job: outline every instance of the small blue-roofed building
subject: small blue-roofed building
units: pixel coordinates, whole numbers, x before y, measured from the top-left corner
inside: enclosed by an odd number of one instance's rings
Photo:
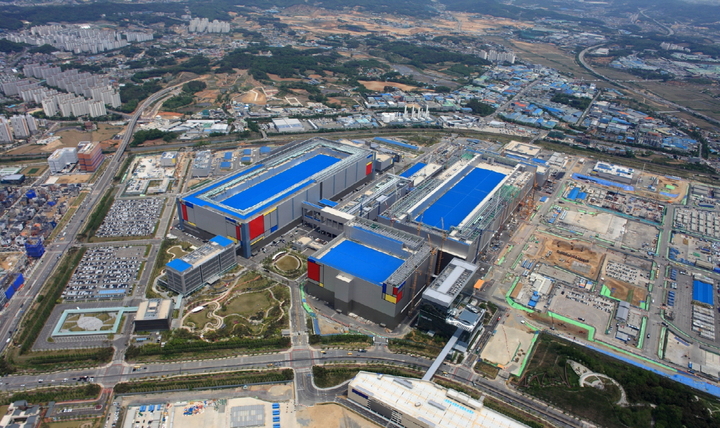
[[[308,261],[308,280],[306,284],[307,292],[327,302],[338,311],[346,314],[353,313],[368,320],[393,328],[403,320],[414,297],[425,288],[430,276],[435,257],[426,241],[421,237],[364,219],[358,218],[347,223],[344,232],[310,257]]]
[[[201,288],[205,285],[214,283],[227,271],[237,266],[237,261],[234,240],[221,236],[216,236],[208,241],[208,243],[202,246],[180,258],[173,260],[166,264],[166,284],[169,289],[181,295],[187,295]]]

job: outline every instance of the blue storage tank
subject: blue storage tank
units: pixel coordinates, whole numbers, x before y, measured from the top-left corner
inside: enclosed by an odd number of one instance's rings
[[[37,196],[35,191],[33,190],[35,189],[30,189],[26,192],[26,196],[28,199],[32,199],[36,197]]]

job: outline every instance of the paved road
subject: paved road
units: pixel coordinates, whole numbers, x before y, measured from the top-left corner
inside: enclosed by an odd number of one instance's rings
[[[60,260],[60,256],[68,251],[74,244],[74,238],[78,233],[89,213],[108,188],[121,163],[123,153],[127,148],[131,138],[138,119],[144,109],[173,88],[171,87],[154,94],[144,101],[133,115],[128,124],[124,137],[115,154],[110,160],[103,174],[96,183],[92,184],[92,189],[77,211],[65,227],[66,236],[59,238],[46,249],[46,254],[39,260],[34,263],[31,273],[27,276],[26,285],[0,314],[0,338],[10,337],[8,331],[14,331],[23,314],[23,310],[30,305],[44,281],[49,278]],[[0,353],[6,348],[7,342],[3,339],[0,343]]]

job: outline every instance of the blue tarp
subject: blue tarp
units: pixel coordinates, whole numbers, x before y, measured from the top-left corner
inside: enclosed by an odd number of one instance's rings
[[[448,231],[452,226],[456,226],[475,209],[506,176],[497,172],[479,168],[475,168],[458,182],[422,213],[416,217],[416,221]]]
[[[576,187],[575,187],[571,189],[567,196],[567,199],[573,200],[576,199],[580,189]]]
[[[338,203],[327,199],[320,199],[318,202],[319,204],[324,205],[330,207],[334,207],[338,205]]]
[[[404,260],[351,241],[346,240],[331,249],[318,260],[323,264],[334,268],[377,285],[381,285],[395,270],[403,264]]]
[[[394,145],[401,147],[406,148],[413,150],[417,150],[420,149],[416,146],[389,139],[384,138],[380,137],[375,137],[374,140],[378,142],[383,143]]]
[[[619,188],[626,191],[634,191],[634,187],[627,185],[615,182],[609,180],[605,180],[597,177],[590,176],[574,173],[572,178],[576,180],[586,180],[594,182],[600,185]]]
[[[407,170],[400,174],[401,177],[408,178],[412,176],[424,167],[427,165],[424,163],[419,162],[411,167]]]
[[[118,294],[125,294],[127,290],[128,289],[102,289],[104,290],[100,290],[96,293],[103,295]]]
[[[532,308],[536,307],[537,303],[537,301],[533,300],[531,300],[529,301],[527,306]]]
[[[708,304],[709,305],[714,305],[713,294],[713,285],[708,283],[703,282],[698,280],[693,280],[693,300]]]

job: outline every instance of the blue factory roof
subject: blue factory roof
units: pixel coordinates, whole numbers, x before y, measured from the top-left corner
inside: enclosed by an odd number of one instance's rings
[[[475,168],[418,216],[414,219],[427,225],[450,231],[451,226],[456,226],[471,213],[506,176],[505,174],[480,168]]]
[[[241,158],[241,162],[251,162],[251,157],[247,156],[245,156]]]
[[[270,177],[220,202],[239,210],[247,209],[266,199],[270,195],[276,195],[281,193],[295,184],[303,181],[315,174],[340,161],[340,159],[331,156],[319,154],[300,163],[284,171]]]
[[[223,236],[214,236],[216,237],[210,239],[210,242],[212,242],[224,247],[230,246],[234,244],[233,241]]]
[[[352,241],[345,240],[331,249],[319,259],[323,264],[334,268],[377,285],[381,285],[389,276],[403,264],[403,260],[394,256],[379,251]]]
[[[231,162],[221,162],[220,164],[220,168],[224,169],[228,169],[231,168],[232,164]]]
[[[252,149],[247,148],[249,149],[243,149],[243,154],[247,155],[251,155],[252,153]]]
[[[231,160],[233,156],[232,152],[226,152],[224,155],[224,159],[229,160]]]
[[[192,268],[192,265],[180,259],[175,259],[166,264],[168,265],[167,266],[172,268],[180,272],[182,272],[188,269]]]
[[[402,177],[408,178],[410,177],[426,166],[426,164],[421,162],[419,162],[411,167],[400,175]]]
[[[713,285],[708,283],[697,280],[693,280],[693,300],[708,304],[712,306],[714,304],[713,299]]]

